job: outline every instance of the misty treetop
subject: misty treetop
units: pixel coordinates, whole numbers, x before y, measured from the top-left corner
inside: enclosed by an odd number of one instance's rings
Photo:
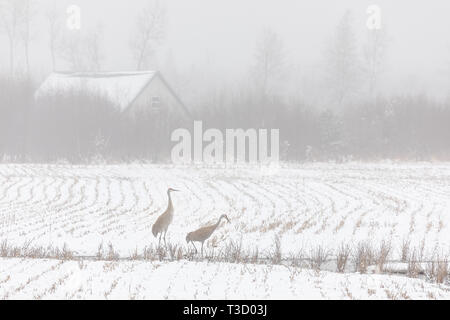
[[[226,50],[247,58],[248,64],[235,74],[225,74],[209,52],[198,51],[198,56],[205,56],[201,63],[189,63],[189,67],[180,67],[177,57],[185,54],[162,46],[172,38],[177,21],[170,20],[171,12],[163,1],[141,1],[134,20],[122,30],[128,39],[117,38],[105,26],[93,23],[76,31],[65,28],[66,8],[57,1],[48,1],[46,6],[35,0],[0,0],[0,42],[6,53],[0,56],[0,161],[56,161],[87,162],[100,159],[107,161],[128,161],[136,159],[168,162],[172,146],[170,136],[176,128],[191,128],[194,120],[202,120],[206,129],[280,129],[280,159],[288,161],[299,161],[405,159],[415,160],[448,159],[450,155],[450,100],[412,89],[414,81],[408,70],[394,80],[389,69],[390,49],[394,40],[389,33],[389,25],[383,23],[381,28],[370,30],[363,24],[364,32],[358,32],[355,10],[343,10],[337,14],[322,46],[315,48],[315,64],[296,56],[286,34],[269,25],[261,25],[259,35],[251,40],[253,49],[249,51],[224,46]],[[106,49],[106,39],[112,38],[128,53],[119,59],[130,71],[154,69],[161,72],[191,111],[193,118],[182,122],[169,116],[162,121],[149,111],[132,118],[116,109],[116,103],[96,93],[77,91],[63,93],[57,92],[39,101],[35,101],[35,91],[52,70],[63,69],[74,72],[103,72],[108,61],[116,53]],[[37,50],[48,58],[49,66],[33,65],[31,50],[36,42],[41,42]],[[36,33],[35,29],[45,30],[45,35]],[[295,45],[307,40],[298,37]],[[310,29],[311,37],[316,30]],[[444,77],[446,67],[442,66]]]

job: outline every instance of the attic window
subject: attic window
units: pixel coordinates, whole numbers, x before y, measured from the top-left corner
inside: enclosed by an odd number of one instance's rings
[[[151,105],[152,109],[156,109],[156,110],[160,109],[161,105],[161,101],[159,96],[155,96],[153,97],[152,97],[151,101]]]

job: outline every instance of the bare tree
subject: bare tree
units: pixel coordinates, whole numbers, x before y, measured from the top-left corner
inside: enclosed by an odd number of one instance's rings
[[[379,78],[381,73],[383,69],[386,56],[387,44],[387,35],[384,27],[380,29],[369,30],[367,34],[367,38],[366,42],[363,47],[364,61],[364,71],[368,81],[369,88],[368,88],[370,96],[372,97],[376,96],[378,89]]]
[[[266,28],[262,32],[260,37],[257,42],[255,52],[255,61],[251,71],[251,75],[256,89],[254,99],[255,103],[254,107],[259,116],[254,118],[258,126],[266,127],[273,117],[271,116],[274,109],[281,102],[277,96],[279,92],[281,80],[285,70],[285,57],[283,41],[279,35],[273,31]]]
[[[347,11],[342,18],[337,27],[334,39],[328,53],[328,70],[329,80],[335,92],[335,97],[339,106],[347,98],[356,91],[358,84],[358,80],[360,69],[358,58],[356,39],[353,31],[352,22],[352,17],[350,11]]]
[[[62,26],[61,17],[57,10],[56,0],[52,3],[52,7],[46,12],[46,18],[48,25],[49,41],[48,43],[50,51],[51,57],[52,66],[52,70],[55,70],[56,68],[57,51],[58,49],[61,36],[61,30]]]
[[[14,76],[15,60],[17,43],[20,32],[20,28],[23,22],[24,18],[24,8],[25,0],[0,0],[0,27],[6,34],[8,39],[9,45],[9,53],[10,75]]]
[[[73,71],[100,71],[104,57],[102,53],[101,43],[102,31],[101,27],[97,27],[97,28],[89,30],[85,33],[78,31],[68,31],[63,38],[63,45],[61,51],[61,56],[70,66]]]
[[[63,60],[68,64],[73,71],[81,71],[85,69],[85,59],[83,51],[83,41],[82,37],[81,32],[77,31],[65,31],[61,41],[61,48],[60,55]]]
[[[34,0],[23,0],[23,10],[22,14],[23,14],[22,24],[20,30],[20,35],[24,46],[25,62],[26,73],[29,78],[30,72],[30,68],[29,49],[33,34],[32,33],[32,24],[36,14],[37,13],[36,8],[34,5]]]
[[[86,36],[86,45],[87,69],[90,71],[100,71],[102,68],[102,64],[104,57],[102,51],[102,45],[101,41],[102,37],[102,27],[98,26],[94,29]]]
[[[268,88],[274,86],[274,82],[281,77],[285,64],[284,44],[280,36],[270,29],[265,29],[262,34],[257,44],[255,52],[255,64],[252,70],[252,73],[255,78],[256,83],[264,95],[268,94]]]
[[[137,69],[140,70],[148,68],[152,57],[164,39],[167,20],[166,8],[157,1],[151,1],[148,5],[137,18],[135,37],[131,42],[131,48],[135,64]]]

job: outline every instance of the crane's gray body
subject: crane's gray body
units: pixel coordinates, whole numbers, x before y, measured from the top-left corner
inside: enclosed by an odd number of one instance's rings
[[[167,191],[168,199],[168,206],[164,213],[160,216],[154,224],[152,228],[152,232],[155,237],[156,237],[160,235],[159,243],[160,245],[162,235],[164,234],[164,241],[166,244],[166,239],[165,239],[168,228],[172,222],[173,221],[174,211],[173,205],[171,197],[171,192],[179,191],[174,189],[170,189]]]
[[[187,243],[191,242],[194,246],[195,250],[197,251],[196,246],[195,248],[194,242],[201,242],[202,244],[202,256],[203,254],[203,246],[205,241],[209,239],[214,232],[219,226],[222,220],[222,219],[226,219],[229,223],[230,222],[227,216],[226,215],[222,215],[217,223],[217,224],[210,226],[204,227],[197,230],[188,234],[186,238]]]

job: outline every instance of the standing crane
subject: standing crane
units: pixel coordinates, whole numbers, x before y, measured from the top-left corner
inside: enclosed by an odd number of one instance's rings
[[[166,246],[166,235],[168,228],[171,223],[173,219],[173,214],[174,210],[171,197],[171,192],[176,192],[180,191],[172,188],[169,188],[167,192],[168,198],[168,206],[166,210],[157,220],[154,224],[152,228],[152,232],[155,237],[159,236],[159,246],[161,242],[161,238],[164,232],[164,242]]]
[[[194,242],[201,242],[202,244],[201,253],[203,257],[203,250],[204,242],[209,239],[214,232],[219,226],[222,220],[222,219],[226,219],[229,223],[230,221],[226,215],[222,215],[217,223],[217,224],[214,225],[201,228],[196,231],[192,232],[187,235],[186,240],[189,245],[190,241],[193,245],[195,249],[196,253],[198,252],[196,247],[195,246]]]

